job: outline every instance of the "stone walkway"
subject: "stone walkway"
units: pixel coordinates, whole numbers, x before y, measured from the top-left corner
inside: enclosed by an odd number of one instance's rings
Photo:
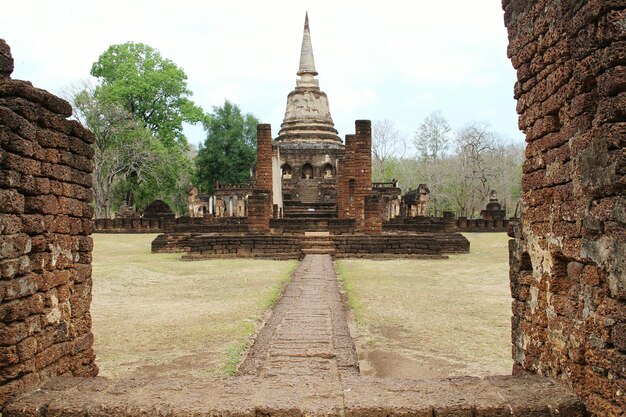
[[[237,376],[226,380],[154,378],[115,380],[103,378],[56,378],[48,381],[38,390],[14,402],[4,410],[2,417],[117,416],[121,417],[158,416],[178,417],[201,416],[337,416],[372,417],[397,415],[412,416],[472,416],[581,417],[585,415],[584,407],[568,388],[538,376],[519,377],[501,376],[482,378],[467,377],[432,380],[405,380],[364,377],[358,375],[358,364],[353,341],[350,336],[345,313],[333,264],[330,255],[307,255],[299,266],[270,319],[259,333]]]
[[[305,376],[312,375],[337,378],[341,375],[358,374],[358,362],[354,344],[349,332],[347,321],[332,260],[329,255],[306,255],[300,264],[270,319],[259,333],[246,359],[240,368],[238,374],[263,376],[292,375]]]

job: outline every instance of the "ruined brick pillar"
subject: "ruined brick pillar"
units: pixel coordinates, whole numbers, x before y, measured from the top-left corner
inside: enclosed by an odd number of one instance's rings
[[[257,154],[256,177],[256,184],[255,188],[268,191],[269,193],[269,203],[271,207],[273,199],[272,158],[273,152],[272,147],[271,124],[259,124],[257,127]]]
[[[372,183],[371,178],[371,122],[367,120],[357,120],[355,123],[356,131],[355,135],[346,135],[345,148],[345,156],[339,163],[338,190],[338,218],[355,218],[357,230],[363,231],[365,219],[364,215],[365,197],[371,194]]]
[[[626,408],[626,202],[624,196],[626,185],[626,24],[626,2],[610,0],[532,0],[522,1],[504,0],[505,20],[509,36],[509,55],[519,77],[514,89],[519,115],[519,125],[526,135],[526,160],[523,166],[521,224],[515,229],[515,240],[510,241],[510,267],[511,289],[514,300],[512,325],[514,373],[528,371],[568,381],[595,416],[619,416]]]
[[[364,232],[367,234],[381,234],[383,230],[382,227],[383,223],[382,218],[382,212],[383,206],[381,197],[377,195],[367,195],[364,200]]]
[[[46,379],[58,375],[95,376],[98,370],[94,362],[90,309],[91,296],[92,208],[91,178],[94,136],[76,121],[66,119],[73,113],[69,103],[45,91],[32,87],[30,83],[10,79],[13,63],[8,45],[0,38],[0,378],[0,412],[8,401]]]
[[[254,193],[248,196],[248,219],[249,231],[253,233],[268,233],[270,230],[269,224],[272,213],[270,202],[270,194],[265,190],[254,189]]]

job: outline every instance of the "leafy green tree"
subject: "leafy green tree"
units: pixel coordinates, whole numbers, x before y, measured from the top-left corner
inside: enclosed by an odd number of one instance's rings
[[[216,180],[222,183],[233,184],[247,182],[250,178],[250,170],[256,160],[256,127],[259,122],[251,113],[243,114],[238,106],[226,100],[222,107],[214,107],[210,119],[205,125],[207,137],[204,143],[200,148],[195,159],[196,169],[196,180],[198,188],[205,192],[214,192]]]
[[[158,141],[150,140],[145,145],[146,154],[141,164],[125,176],[125,181],[117,183],[114,191],[116,207],[123,202],[137,207],[140,211],[156,199],[163,199],[178,214],[184,213],[186,209],[187,192],[191,186],[192,174],[192,163],[188,156],[177,148],[168,148]],[[129,196],[133,197],[132,201],[128,201]]]
[[[162,57],[156,49],[141,43],[128,42],[109,47],[92,66],[91,74],[99,80],[94,95],[95,102],[114,104],[121,108],[150,134],[134,145],[143,151],[142,157],[127,170],[115,183],[111,207],[116,209],[122,202],[135,206],[140,210],[157,198],[164,199],[177,213],[184,211],[186,204],[186,191],[190,187],[193,174],[193,164],[189,154],[189,145],[183,133],[183,123],[207,123],[207,117],[202,110],[191,101],[191,92],[187,86],[187,78],[183,70],[170,60]]]
[[[169,59],[163,58],[157,50],[142,43],[128,42],[110,46],[92,66],[91,75],[97,78],[100,83],[96,92],[99,98],[120,104],[129,112],[144,123],[166,146],[170,147],[176,142],[186,145],[187,141],[182,131],[184,121],[193,124],[205,121],[205,113],[190,100],[191,92],[187,86],[187,77],[184,71]]]

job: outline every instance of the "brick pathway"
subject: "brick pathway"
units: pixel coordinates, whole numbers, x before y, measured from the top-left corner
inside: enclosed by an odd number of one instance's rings
[[[332,260],[329,255],[314,255],[305,256],[287,287],[270,320],[260,332],[246,359],[239,370],[238,375],[257,375],[261,376],[292,375],[304,376],[309,375],[332,377],[349,374],[358,374],[358,362],[353,341],[349,333],[346,317]]]
[[[99,378],[56,378],[48,381],[38,390],[10,404],[3,412],[2,417],[116,416],[120,417],[259,416],[337,416],[370,417],[393,415],[418,416],[469,416],[582,417],[586,415],[582,404],[567,387],[538,376],[519,377],[501,376],[482,378],[467,377],[432,380],[406,380],[363,377],[358,375],[358,365],[353,342],[349,334],[344,308],[330,255],[307,255],[301,263],[270,319],[259,333],[247,358],[240,368],[237,377],[224,380],[189,378],[137,378],[122,380]]]

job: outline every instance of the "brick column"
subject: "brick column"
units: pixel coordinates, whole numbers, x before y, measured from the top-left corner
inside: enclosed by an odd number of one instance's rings
[[[269,203],[271,206],[273,199],[272,162],[273,151],[272,147],[271,124],[259,124],[257,127],[257,155],[256,178],[256,184],[255,188],[268,191],[269,193]]]
[[[355,218],[357,230],[364,230],[364,201],[365,197],[371,194],[372,183],[371,178],[371,122],[368,120],[357,120],[355,123],[356,131],[356,135],[346,135],[344,159],[340,161],[339,169],[338,188],[338,214],[339,218]]]
[[[270,219],[272,213],[270,205],[270,200],[269,193],[264,190],[259,190],[255,189],[252,195],[248,195],[248,223],[250,232],[255,233],[268,233],[270,229],[269,225]]]
[[[364,232],[367,234],[381,234],[383,229],[382,228],[382,200],[380,196],[376,195],[370,195],[365,197],[364,202]]]
[[[510,272],[514,314],[512,322],[514,373],[533,372],[568,381],[594,416],[621,415],[626,405],[626,263],[625,200],[626,168],[626,71],[624,66],[626,2],[605,0],[565,1],[541,0],[516,1],[504,0],[503,4],[509,37],[508,53],[519,77],[514,89],[519,115],[519,126],[526,134],[526,160],[523,166],[521,224],[516,227],[515,239],[510,242]]]
[[[354,197],[355,179],[352,165],[353,155],[355,151],[355,139],[354,135],[346,135],[345,139],[344,154],[343,158],[338,161],[337,172],[337,203],[338,217],[342,219],[354,219]]]
[[[0,249],[0,368],[0,412],[8,401],[46,379],[58,375],[95,376],[98,371],[92,346],[93,342],[90,311],[92,281],[91,264],[93,217],[91,180],[94,135],[75,121],[66,119],[73,113],[69,103],[43,90],[37,89],[26,82],[11,79],[12,61],[8,45],[0,38]]]

